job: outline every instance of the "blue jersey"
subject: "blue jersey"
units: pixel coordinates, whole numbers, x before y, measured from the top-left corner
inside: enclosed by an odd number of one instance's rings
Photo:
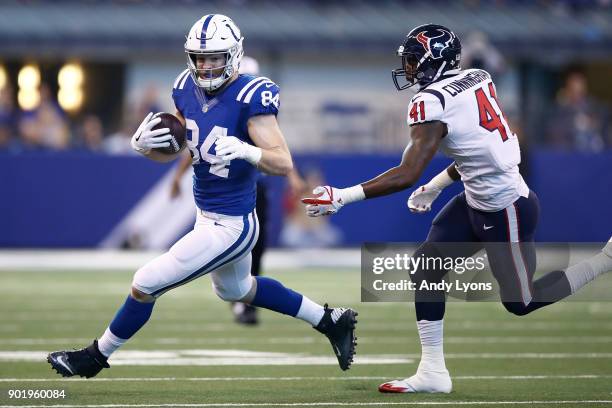
[[[187,143],[193,158],[194,176],[193,188],[196,205],[202,210],[229,215],[243,215],[252,212],[255,207],[256,195],[256,183],[259,172],[253,165],[244,160],[233,160],[229,162],[222,162],[215,154],[215,142],[219,137],[233,136],[249,144],[254,144],[248,135],[247,123],[250,118],[257,115],[277,114],[279,106],[279,87],[267,78],[248,75],[241,75],[217,94],[213,96],[206,95],[197,88],[188,70],[184,70],[176,79],[172,94],[176,107],[186,120],[186,132]]]

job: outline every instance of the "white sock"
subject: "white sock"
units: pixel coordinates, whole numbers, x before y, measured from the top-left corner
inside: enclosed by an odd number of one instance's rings
[[[598,276],[606,272],[612,271],[612,258],[603,252],[602,252],[586,260],[582,261],[575,265],[568,267],[565,271],[566,276],[570,284],[572,294],[577,292],[581,288],[593,280]]]
[[[302,296],[302,301],[298,312],[295,317],[299,319],[303,320],[309,323],[315,327],[319,324],[324,314],[324,308],[320,305],[314,302],[305,296]]]
[[[421,360],[417,372],[423,371],[436,372],[447,372],[443,352],[443,320],[434,321],[420,320],[417,324],[419,334],[422,348]]]
[[[100,352],[107,358],[127,341],[126,339],[122,339],[114,335],[110,330],[110,328],[107,328],[104,333],[98,341],[98,347]]]

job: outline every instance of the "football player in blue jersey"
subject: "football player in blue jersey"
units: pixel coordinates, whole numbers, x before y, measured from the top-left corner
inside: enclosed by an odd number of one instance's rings
[[[268,206],[268,188],[266,182],[266,176],[262,174],[259,178],[257,184],[257,190],[256,209],[260,226],[259,235],[251,253],[252,260],[251,265],[251,275],[256,277],[261,274],[262,257],[266,249],[266,234]],[[239,302],[231,302],[230,306],[236,322],[245,325],[254,325],[258,324],[258,317],[257,307]],[[192,165],[192,158],[188,155],[184,155],[179,164],[173,178],[171,186],[170,195],[173,199],[177,197],[181,194],[181,185],[186,172]],[[256,76],[259,75],[259,64],[257,60],[251,57],[244,56],[239,67],[239,73]],[[295,168],[287,174],[287,181],[290,188],[297,195],[303,193],[305,184]]]
[[[177,109],[176,116],[186,125],[188,145],[194,169],[194,195],[198,210],[194,229],[174,244],[168,252],[154,259],[139,269],[134,276],[130,294],[100,339],[82,350],[50,352],[47,360],[61,376],[93,377],[109,366],[107,359],[148,321],[157,298],[168,291],[206,274],[211,275],[214,291],[222,300],[242,302],[292,316],[307,322],[328,337],[342,370],[348,369],[353,359],[356,343],[354,332],[357,313],[347,308],[329,308],[318,304],[271,278],[250,276],[251,252],[259,233],[259,226],[255,210],[257,174],[260,170],[268,174],[285,175],[292,170],[292,159],[276,119],[279,107],[279,87],[268,78],[239,74],[238,70],[243,53],[241,32],[230,18],[219,14],[211,14],[203,17],[191,27],[185,45],[188,67],[175,79],[172,95]],[[160,121],[148,114],[132,138],[132,148],[155,161],[169,161],[179,156],[162,154],[154,148],[168,146],[170,137],[168,128],[152,130]]]

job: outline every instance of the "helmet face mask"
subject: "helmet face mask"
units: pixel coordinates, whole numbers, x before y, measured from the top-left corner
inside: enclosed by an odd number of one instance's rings
[[[230,57],[229,52],[198,52],[186,51],[187,57],[187,64],[190,70],[192,76],[197,85],[207,90],[214,90],[218,88],[233,75],[234,71],[231,65],[227,63]]]
[[[407,89],[417,84],[424,87],[440,79],[445,72],[459,68],[461,47],[458,37],[450,30],[442,26],[427,24],[413,29],[407,36],[404,42],[397,50],[397,56],[401,58],[402,64],[401,68],[392,71],[392,77],[397,90]]]
[[[242,44],[243,40],[240,31],[230,18],[219,14],[203,16],[192,26],[185,43],[185,50],[187,57],[187,65],[194,83],[207,92],[214,92],[220,88],[238,71],[243,54]]]
[[[419,61],[417,53],[406,53],[402,55],[402,64],[405,78],[408,83],[413,84],[417,83]]]

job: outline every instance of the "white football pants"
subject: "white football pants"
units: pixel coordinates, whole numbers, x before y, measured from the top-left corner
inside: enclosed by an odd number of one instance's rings
[[[242,299],[252,287],[251,268],[251,251],[257,241],[259,233],[259,225],[255,211],[243,216],[230,216],[206,212],[198,209],[195,228],[174,244],[168,252],[152,260],[139,269],[134,276],[132,286],[142,292],[157,297],[169,290],[182,285],[203,275],[210,273],[214,290],[219,297],[227,301],[236,301]]]

